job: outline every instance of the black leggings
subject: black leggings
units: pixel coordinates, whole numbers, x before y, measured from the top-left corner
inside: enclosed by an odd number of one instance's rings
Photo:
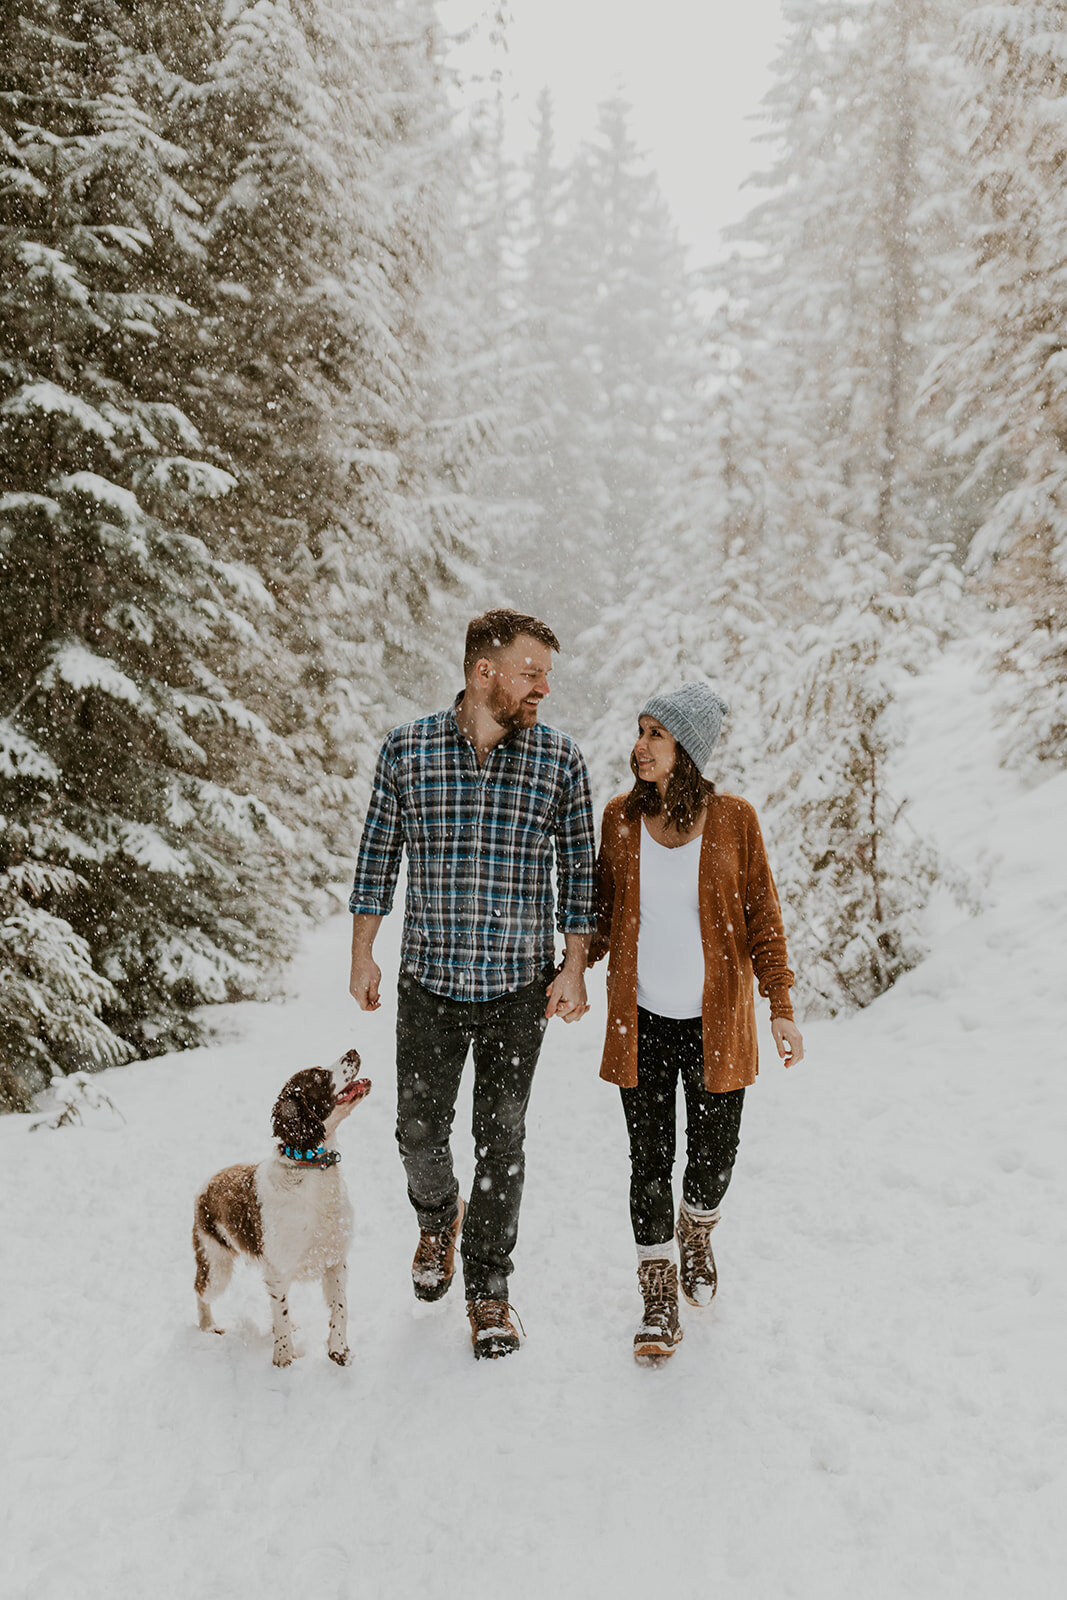
[[[646,1247],[673,1239],[675,1219],[671,1180],[676,1148],[676,1086],[680,1074],[686,1103],[686,1164],[681,1192],[686,1203],[699,1210],[714,1210],[727,1191],[737,1153],[744,1088],[715,1095],[705,1090],[701,1018],[667,1019],[638,1008],[638,1084],[620,1090],[630,1143],[631,1167],[630,1208],[635,1242]]]

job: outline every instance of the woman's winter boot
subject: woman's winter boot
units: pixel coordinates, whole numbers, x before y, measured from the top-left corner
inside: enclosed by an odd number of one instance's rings
[[[678,1287],[678,1271],[675,1263],[669,1259],[653,1258],[641,1260],[638,1265],[639,1284],[644,1302],[644,1317],[634,1337],[634,1359],[641,1364],[655,1364],[671,1356],[683,1335],[679,1322]]]
[[[718,1208],[710,1212],[691,1213],[683,1200],[679,1209],[676,1231],[680,1254],[680,1285],[686,1299],[692,1306],[705,1307],[714,1299],[717,1286],[717,1273],[709,1236],[719,1220]]]

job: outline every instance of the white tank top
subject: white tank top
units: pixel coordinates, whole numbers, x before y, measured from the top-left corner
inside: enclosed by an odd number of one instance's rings
[[[640,912],[637,969],[637,1004],[653,1014],[678,1019],[701,1016],[705,969],[699,914],[698,879],[702,835],[682,846],[668,848],[654,841],[642,820],[639,888]]]

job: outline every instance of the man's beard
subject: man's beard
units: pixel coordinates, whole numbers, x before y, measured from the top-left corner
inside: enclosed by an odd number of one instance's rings
[[[496,723],[508,732],[514,732],[528,725],[526,718],[532,715],[532,719],[536,722],[537,708],[527,706],[521,701],[514,706],[510,705],[502,689],[494,683],[490,692],[488,708]]]

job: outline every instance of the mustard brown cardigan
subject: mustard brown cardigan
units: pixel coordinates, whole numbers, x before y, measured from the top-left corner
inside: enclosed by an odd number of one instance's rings
[[[779,902],[754,808],[736,795],[710,795],[699,860],[698,898],[705,967],[702,1011],[705,1087],[716,1094],[751,1085],[758,1071],[757,1033],[752,973],[757,977],[760,995],[770,998],[772,1018],[793,1018],[789,990],[795,978],[789,968]],[[637,1084],[637,958],[640,915],[639,886],[641,818],[628,821],[623,813],[625,795],[612,799],[605,808],[597,867],[598,927],[590,948],[589,966],[608,954],[607,992],[608,1018],[600,1077],[626,1088]]]

